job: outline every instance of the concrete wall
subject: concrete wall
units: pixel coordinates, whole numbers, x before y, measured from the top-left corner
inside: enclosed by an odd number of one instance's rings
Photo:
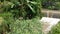
[[[50,10],[42,9],[42,14],[43,12],[44,17],[51,17],[56,18],[60,18],[60,10]]]

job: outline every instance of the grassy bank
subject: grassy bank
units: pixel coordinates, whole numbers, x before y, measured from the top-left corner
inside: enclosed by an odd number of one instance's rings
[[[41,23],[40,23],[38,18],[33,18],[35,19],[27,20],[18,20],[18,19],[13,23],[10,24],[10,27],[12,31],[8,33],[11,34],[41,34],[42,33],[41,30]],[[14,24],[14,25],[13,26],[13,24]]]
[[[8,19],[4,20],[5,21],[1,24],[3,25],[0,25],[0,34],[2,33],[9,34],[42,34],[41,27],[41,23],[39,22],[39,18],[34,18],[30,20],[18,20],[20,19],[14,20],[10,18],[11,19],[6,20]],[[3,29],[3,27],[4,27],[4,28]],[[4,32],[1,32],[2,31]]]

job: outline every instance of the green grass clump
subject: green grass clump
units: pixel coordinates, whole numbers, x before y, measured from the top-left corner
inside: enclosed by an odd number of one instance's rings
[[[48,33],[51,34],[60,34],[60,21],[57,25],[52,28],[52,30]]]
[[[12,30],[8,33],[6,34],[42,34],[41,27],[41,22],[40,24],[39,19],[35,18],[34,19],[28,20],[18,20],[18,19],[14,22],[10,24],[10,28]]]
[[[2,16],[4,20],[3,22],[0,26],[0,34],[2,33],[11,34],[42,34],[41,27],[41,23],[39,22],[39,18],[27,19],[28,20],[22,19],[23,20],[19,19],[16,19],[16,20],[11,17],[13,16],[9,16],[11,14],[8,13],[2,13],[4,14],[0,14],[1,18]],[[10,14],[8,15],[6,14]],[[5,17],[6,17],[6,18],[5,19]],[[3,29],[3,27],[4,27],[4,28]]]

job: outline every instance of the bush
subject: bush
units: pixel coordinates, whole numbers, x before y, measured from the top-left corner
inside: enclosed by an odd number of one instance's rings
[[[42,4],[43,8],[51,9],[55,10],[59,10],[60,8],[60,0],[45,0],[41,2],[43,3]]]
[[[2,7],[4,11],[4,12],[8,12],[8,11],[12,13],[14,16],[12,17],[16,18],[23,17],[25,19],[27,19],[28,16],[28,19],[34,18],[36,16],[40,16],[41,12],[41,0],[29,0],[31,1],[25,0],[9,0],[11,1],[6,0],[0,3],[3,3],[3,7]]]
[[[41,17],[41,0],[2,0],[4,1],[0,0],[1,5],[0,8],[1,10],[2,8],[0,15],[0,17],[3,17],[4,21],[3,22],[0,26],[0,34],[41,34],[42,33],[41,30],[41,22],[40,24],[39,19],[35,20],[37,19],[34,19],[34,17]],[[18,19],[20,18],[22,17],[23,19]],[[17,19],[14,18],[19,18]],[[26,20],[25,21],[25,19],[26,19]]]
[[[15,22],[10,24],[11,33],[10,31],[8,34],[42,34],[41,27],[41,23],[40,23],[38,18],[33,18],[35,19],[27,20],[18,20],[18,18]],[[37,20],[36,21],[36,19],[37,19]]]
[[[5,14],[4,12],[3,16],[1,13],[0,16],[4,18],[4,20],[2,24],[0,26],[0,34],[4,34],[2,33],[9,34],[42,34],[42,29],[41,31],[42,26],[41,28],[41,23],[39,22],[39,18],[34,18],[30,20],[23,20],[25,19],[21,20],[17,19],[18,20],[15,20],[10,16],[6,14],[10,14],[8,13]],[[4,17],[7,16],[7,18]],[[36,19],[37,19],[37,20],[36,21]]]
[[[7,34],[5,33],[10,31],[10,27],[9,24],[13,22],[13,19],[11,18],[13,18],[11,13],[7,12],[8,13],[2,13],[1,12],[0,17],[2,17],[0,20],[0,34]],[[1,21],[2,21],[2,22],[1,23]]]

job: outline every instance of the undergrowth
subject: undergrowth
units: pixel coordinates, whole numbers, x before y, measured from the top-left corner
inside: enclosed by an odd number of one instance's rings
[[[35,19],[27,20],[20,20],[18,19],[14,22],[10,24],[10,27],[11,31],[7,34],[42,34],[41,27],[41,23],[40,23],[38,18],[33,18]],[[36,19],[37,19],[37,20],[36,21]],[[14,24],[14,25],[13,26],[13,24]]]

